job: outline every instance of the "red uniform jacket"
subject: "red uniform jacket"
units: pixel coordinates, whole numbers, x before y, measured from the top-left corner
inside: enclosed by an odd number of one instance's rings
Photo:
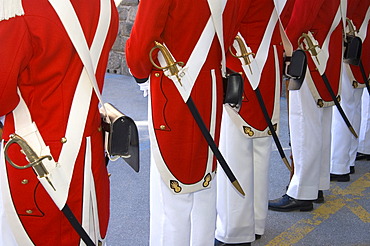
[[[165,76],[162,72],[154,68],[149,59],[149,53],[154,44],[154,40],[165,44],[177,61],[187,62],[210,16],[210,11],[206,0],[183,1],[179,0],[168,1],[164,0],[141,0],[135,22],[129,39],[126,44],[126,59],[131,72],[136,78],[150,78],[151,108],[151,116],[153,123],[154,133],[151,137],[153,151],[153,142],[157,143],[162,161],[155,161],[164,180],[169,186],[170,179],[174,179],[185,185],[191,185],[201,182],[205,176],[215,170],[216,163],[209,151],[207,144],[191,114],[172,81]],[[206,125],[214,135],[214,139],[218,143],[221,114],[222,100],[222,80],[220,68],[221,60],[221,48],[218,40],[215,35],[206,60],[192,90],[191,96]],[[240,19],[242,10],[239,4],[243,1],[233,0],[227,3],[224,13],[224,24],[225,46],[233,40],[231,33],[236,33],[236,24]],[[212,94],[212,86],[216,82],[217,90],[216,94]],[[216,109],[212,104],[212,99],[216,99]],[[215,71],[215,76],[212,80],[211,71]],[[188,192],[199,189],[195,188]]]
[[[276,124],[279,118],[278,110],[279,106],[280,90],[283,50],[279,27],[279,22],[277,21],[272,31],[271,42],[269,46],[268,56],[264,65],[258,87],[261,93],[270,118],[274,118],[272,124]],[[241,26],[240,33],[243,37],[246,43],[251,49],[253,53],[257,53],[266,32],[266,28],[275,9],[274,0],[264,0],[262,1],[254,1],[250,4],[247,15],[248,17],[245,23]],[[268,127],[255,93],[252,88],[248,79],[245,77],[244,90],[244,95],[239,114],[243,119],[247,123],[254,129],[249,131],[245,133],[252,137],[256,137],[254,128],[258,131],[265,131]],[[235,71],[242,72],[241,64],[240,60],[229,54],[227,58],[227,66]],[[267,131],[261,135],[267,136]],[[263,63],[257,65],[262,68]],[[276,47],[276,54],[273,52]]]
[[[366,13],[368,11],[370,4],[370,0],[349,0],[348,3],[347,18],[351,19],[357,30],[359,30],[361,26],[364,22]],[[366,35],[363,40],[362,49],[362,53],[361,60],[365,70],[365,74],[369,77],[370,69],[370,55],[369,57],[370,51],[370,26],[367,22],[367,28]],[[364,87],[364,79],[361,73],[360,66],[350,65],[350,67],[356,81],[363,85],[360,87]]]
[[[61,140],[65,133],[69,113],[76,86],[82,70],[82,63],[60,21],[54,10],[47,0],[23,0],[24,15],[0,22],[0,75],[0,115],[6,115],[3,138],[8,141],[10,134],[15,132],[12,111],[20,101],[17,92],[17,85],[45,142],[50,147],[54,160],[58,159],[62,146]],[[16,169],[8,164],[7,168],[10,190],[15,208],[22,223],[29,236],[35,245],[78,245],[80,240],[78,235],[71,226],[63,214],[55,205],[38,180],[32,168],[21,170]],[[69,192],[67,203],[78,219],[81,220],[83,172],[86,137],[91,137],[92,144],[92,168],[95,181],[100,221],[100,230],[103,238],[106,234],[109,217],[109,181],[105,163],[102,136],[100,129],[100,120],[97,97],[93,95],[80,152],[77,158]],[[98,0],[87,1],[71,0],[80,21],[87,41],[90,46],[95,33],[100,11]],[[102,88],[109,51],[116,37],[118,26],[118,13],[112,0],[112,15],[110,28],[97,69],[96,76],[100,89]],[[22,165],[26,164],[23,156],[19,155],[19,150],[15,154],[9,153],[14,162]]]
[[[301,35],[310,31],[313,33],[314,37],[319,43],[320,46],[322,46],[332,24],[335,16],[340,5],[340,0],[333,0],[329,1],[323,0],[313,0],[309,1],[303,0],[296,0],[291,17],[286,29],[286,32],[295,50],[298,46],[298,40]],[[338,93],[340,82],[340,76],[342,56],[342,48],[343,44],[342,39],[343,25],[341,21],[331,35],[328,52],[329,57],[326,68],[326,75],[330,83],[335,94]],[[316,88],[321,99],[326,102],[331,102],[332,99],[324,84],[322,79],[313,62],[310,53],[306,52],[308,59],[308,67],[311,74],[314,85]]]

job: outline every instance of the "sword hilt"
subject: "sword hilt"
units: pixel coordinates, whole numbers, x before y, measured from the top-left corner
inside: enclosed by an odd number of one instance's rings
[[[49,173],[45,167],[42,162],[45,159],[51,160],[53,158],[49,155],[41,156],[39,157],[29,144],[28,144],[26,140],[16,134],[12,134],[11,136],[10,134],[10,139],[7,143],[4,148],[4,154],[5,158],[9,163],[9,164],[18,169],[26,169],[32,167],[40,178],[46,178],[49,183],[53,188],[55,191],[55,189],[50,180],[48,177]],[[13,162],[9,156],[8,153],[8,149],[12,144],[16,144],[20,146],[22,152],[26,157],[29,162],[27,165],[19,165]]]
[[[300,46],[304,51],[308,51],[312,54],[311,55],[315,57],[318,63],[319,65],[320,63],[317,57],[318,53],[316,49],[317,48],[321,49],[319,48],[321,47],[317,44],[314,44],[314,39],[311,33],[310,32],[308,33],[303,33],[298,40],[298,46]],[[304,46],[302,45],[300,44],[304,44]]]
[[[169,70],[169,71],[172,76],[176,76],[176,77],[180,84],[181,86],[181,79],[179,75],[179,70],[178,66],[182,67],[185,64],[182,62],[175,62],[174,58],[173,57],[167,48],[162,44],[156,41],[155,42],[155,46],[150,50],[149,55],[150,60],[153,66],[161,70]],[[166,66],[162,67],[156,64],[153,59],[152,54],[155,49],[159,49],[161,52],[165,60],[166,64]]]
[[[359,31],[357,30],[356,29],[351,19],[347,18],[346,17],[346,21],[348,29],[347,35],[354,36],[356,36],[356,33]]]
[[[243,41],[239,35],[238,34],[235,38],[235,39],[237,42],[240,49],[241,55],[239,55],[239,56],[233,53],[231,47],[229,47],[229,52],[230,50],[231,55],[237,58],[243,58],[245,65],[248,65],[251,73],[253,73],[251,68],[250,65],[252,61],[251,60],[249,56],[252,56],[253,59],[255,55],[256,54],[252,52],[248,52],[248,51]]]

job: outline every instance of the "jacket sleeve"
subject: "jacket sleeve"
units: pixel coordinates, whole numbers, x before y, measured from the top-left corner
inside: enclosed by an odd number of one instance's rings
[[[16,17],[8,20],[0,21],[0,63],[0,116],[8,114],[17,106],[19,99],[17,92],[17,86],[20,72],[25,70],[32,53],[31,44],[28,31],[25,23],[23,17]]]
[[[132,75],[139,81],[148,78],[153,67],[149,58],[149,53],[154,45],[154,41],[162,42],[161,35],[165,27],[166,22],[169,16],[168,15],[170,4],[170,0],[141,0],[139,4],[137,15],[131,32],[130,38],[127,40],[125,49],[126,53],[126,61]]]

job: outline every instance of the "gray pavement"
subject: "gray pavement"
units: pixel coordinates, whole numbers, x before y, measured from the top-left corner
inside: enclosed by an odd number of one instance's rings
[[[321,204],[315,204],[313,212],[291,212],[285,213],[269,211],[265,235],[259,240],[251,244],[256,246],[269,245],[279,246],[287,245],[334,246],[370,246],[370,161],[356,161],[356,174],[351,175],[351,181],[344,183],[332,182],[330,190],[324,191],[325,203]],[[140,141],[140,170],[138,174],[122,160],[111,162],[108,167],[111,174],[111,217],[107,240],[109,246],[149,246],[149,160],[150,152],[149,137],[147,127],[147,98],[144,98],[133,78],[129,76],[106,74],[106,82],[103,94],[104,101],[112,103],[124,113],[134,119],[138,125]],[[271,200],[283,195],[289,179],[289,173],[281,159],[275,147],[271,156],[270,175],[270,185],[269,196]],[[289,139],[287,121],[287,114],[286,99],[282,96],[281,105],[280,140],[287,156],[290,154]]]

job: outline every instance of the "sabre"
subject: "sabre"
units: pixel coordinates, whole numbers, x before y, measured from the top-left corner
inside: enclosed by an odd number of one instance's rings
[[[305,40],[306,42],[306,46],[307,48],[302,47],[302,50],[310,52],[312,56],[314,56],[318,64],[320,64],[320,62],[317,56],[318,54],[316,48],[320,48],[319,45],[315,45],[311,39],[309,34],[303,33],[299,39],[298,40],[298,45],[300,44],[302,40]]]
[[[283,162],[290,172],[292,172],[293,171],[286,156],[284,152],[281,144],[274,128],[271,120],[268,114],[268,112],[258,86],[257,86],[255,90],[254,90],[264,117],[266,122],[268,125],[270,131]],[[249,66],[249,69],[251,69],[250,65],[251,63],[249,56],[250,55],[254,56],[254,53],[250,52],[247,52],[247,49],[244,43],[241,38],[237,35],[235,39],[237,42],[239,46],[241,53],[240,57],[236,55],[231,52],[232,55],[237,58],[243,58],[245,62],[245,64]]]
[[[37,174],[39,178],[45,178],[52,188],[56,191],[55,187],[54,186],[48,176],[50,174],[49,173],[45,167],[42,162],[42,160],[46,159],[50,160],[53,158],[49,155],[39,157],[35,152],[23,138],[16,134],[12,134],[11,136],[10,134],[10,139],[5,146],[4,150],[4,154],[5,158],[9,163],[9,164],[18,169],[26,169],[32,167]],[[14,163],[9,157],[7,152],[10,145],[13,145],[11,144],[16,144],[20,146],[27,159],[30,163],[26,165],[21,166]]]
[[[230,181],[237,190],[244,196],[245,194],[243,190],[238,181],[219,150],[216,145],[213,139],[201,117],[191,97],[189,97],[186,103],[193,117],[202,133],[202,134],[218,161],[219,161],[220,165],[225,172]],[[151,63],[157,68],[165,71],[168,70],[172,76],[176,76],[177,79],[181,86],[181,79],[179,75],[179,67],[181,67],[185,64],[182,62],[175,62],[175,61],[172,55],[166,47],[160,43],[155,41],[155,46],[151,50],[149,54]],[[167,65],[163,67],[159,66],[153,61],[152,57],[152,53],[155,49],[159,49],[163,56]]]
[[[369,80],[366,76],[366,73],[362,62],[361,59],[359,65],[362,76],[364,80],[364,82],[368,91],[369,95],[370,93],[370,87]]]
[[[166,70],[168,69],[171,75],[175,75],[177,79],[181,86],[182,86],[181,79],[179,75],[179,71],[178,66],[182,67],[185,64],[182,62],[175,62],[174,59],[167,48],[159,42],[155,41],[155,45],[150,51],[149,55],[151,63],[157,68],[161,70]],[[152,52],[157,48],[161,51],[166,60],[167,66],[162,67],[157,65],[154,61],[152,57]]]
[[[29,144],[28,144],[26,140],[16,134],[10,135],[10,139],[7,143],[4,148],[4,154],[5,158],[9,163],[9,164],[18,169],[24,169],[32,167],[40,178],[45,178],[54,190],[55,192],[56,190],[54,186],[48,176],[49,173],[41,161],[45,159],[51,160],[53,158],[49,155],[41,156],[39,157]],[[65,204],[61,211],[62,211],[65,216],[79,235],[80,235],[82,240],[89,246],[95,246],[95,245],[89,236],[79,222],[67,204]],[[21,166],[14,163],[9,157],[8,153],[8,149],[12,144],[16,144],[20,146],[27,159],[30,163],[26,165]]]
[[[251,63],[250,56],[254,57],[256,53],[248,52],[246,47],[244,44],[243,40],[237,35],[235,38],[240,48],[241,55],[239,56],[233,53],[231,49],[231,45],[229,48],[229,52],[230,50],[231,55],[237,58],[243,58],[246,65],[248,65],[249,69],[252,75],[253,73],[252,69],[250,65]]]
[[[348,119],[339,102],[336,96],[335,95],[333,90],[326,75],[324,71],[320,73],[324,83],[331,97],[339,112],[346,124],[352,134],[357,138],[358,138],[358,136]],[[312,40],[310,39],[314,37],[312,37],[305,33],[304,32],[300,38],[298,39],[299,46],[302,40],[306,40],[305,44],[309,47],[305,50],[310,52],[312,57],[313,55],[316,59],[318,61],[316,48],[320,49],[320,45],[314,45]]]

